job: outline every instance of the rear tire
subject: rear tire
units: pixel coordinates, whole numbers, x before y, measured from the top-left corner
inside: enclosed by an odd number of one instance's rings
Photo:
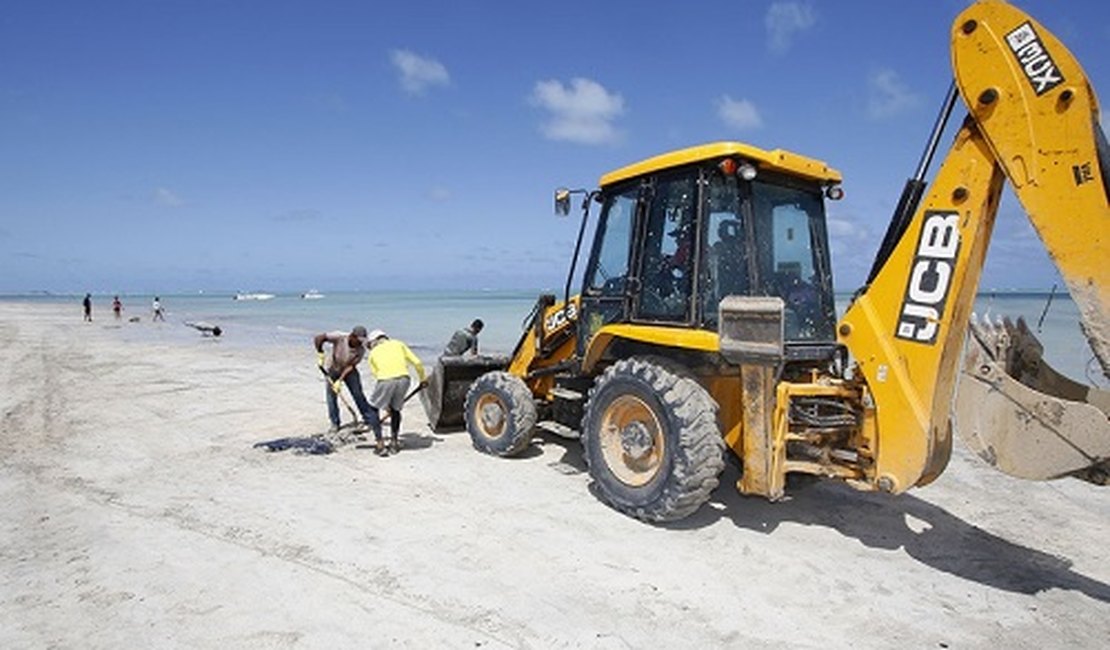
[[[717,419],[718,406],[702,386],[662,360],[632,358],[620,361],[607,369],[590,392],[582,425],[584,455],[597,495],[618,511],[648,522],[674,521],[689,516],[708,500],[724,466],[724,444]]]
[[[530,390],[519,377],[503,371],[495,371],[481,375],[468,390],[465,402],[465,417],[467,429],[475,449],[488,454],[505,457],[518,454],[529,446],[537,418],[536,407]]]

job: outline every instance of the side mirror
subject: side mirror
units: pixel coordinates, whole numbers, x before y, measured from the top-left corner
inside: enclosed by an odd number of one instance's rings
[[[570,209],[570,197],[571,193],[569,189],[565,188],[558,188],[555,192],[555,213],[561,216],[565,216],[569,215]]]

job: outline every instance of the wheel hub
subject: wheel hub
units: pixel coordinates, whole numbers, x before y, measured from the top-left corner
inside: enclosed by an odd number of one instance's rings
[[[487,437],[498,437],[504,432],[506,420],[506,406],[494,395],[485,395],[480,398],[476,409],[482,431]]]
[[[642,421],[635,421],[620,429],[621,446],[625,454],[634,460],[642,460],[654,447],[653,437],[647,426]]]
[[[638,487],[645,485],[654,479],[664,466],[665,446],[664,430],[656,411],[644,400],[632,394],[625,394],[617,397],[605,407],[600,422],[599,441],[606,466],[617,479],[629,486]]]

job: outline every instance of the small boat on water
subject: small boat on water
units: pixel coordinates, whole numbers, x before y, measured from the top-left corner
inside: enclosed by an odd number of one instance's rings
[[[301,293],[301,298],[307,300],[314,300],[321,299],[326,296],[314,289],[312,289],[302,294]]]
[[[239,301],[255,301],[270,300],[274,298],[274,294],[258,292],[246,293],[239,292],[234,296],[234,300]]]

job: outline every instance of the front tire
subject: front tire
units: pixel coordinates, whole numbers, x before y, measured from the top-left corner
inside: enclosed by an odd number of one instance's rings
[[[724,466],[723,454],[724,444],[717,419],[718,405],[702,386],[676,369],[651,359],[632,358],[620,361],[607,369],[590,392],[582,427],[584,454],[597,495],[619,511],[647,522],[675,521],[689,516],[708,500]]]
[[[503,371],[494,371],[481,375],[468,390],[465,402],[465,421],[474,447],[484,453],[504,457],[518,454],[529,446],[537,418],[536,407],[530,390],[519,377]]]

